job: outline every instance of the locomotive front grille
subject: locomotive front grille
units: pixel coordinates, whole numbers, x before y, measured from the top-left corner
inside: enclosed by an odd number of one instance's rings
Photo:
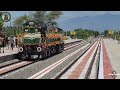
[[[26,45],[26,52],[29,54],[33,54],[33,55],[37,53],[37,47],[34,45]]]

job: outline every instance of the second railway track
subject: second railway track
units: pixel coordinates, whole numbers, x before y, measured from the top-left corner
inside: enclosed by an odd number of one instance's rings
[[[100,63],[98,63],[100,51],[100,42],[97,42],[96,46],[92,47],[94,46],[90,46],[85,50],[87,51],[83,51],[81,55],[75,60],[68,65],[55,76],[51,79],[94,79],[92,78],[97,79],[97,75],[98,65]],[[95,62],[97,62],[97,66],[96,66]],[[97,68],[96,69],[96,70],[93,69]]]

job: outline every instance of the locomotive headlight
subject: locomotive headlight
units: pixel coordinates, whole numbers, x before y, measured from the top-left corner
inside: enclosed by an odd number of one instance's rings
[[[37,51],[40,52],[42,50],[41,47],[37,47]]]
[[[23,52],[23,47],[19,47],[19,52]]]

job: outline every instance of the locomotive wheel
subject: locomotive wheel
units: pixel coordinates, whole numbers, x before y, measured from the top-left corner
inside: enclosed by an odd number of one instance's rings
[[[45,51],[42,51],[42,52],[38,54],[38,60],[43,60],[45,57]]]
[[[60,44],[59,49],[60,54],[62,51],[62,46]]]
[[[44,57],[47,57],[48,56],[47,51],[48,50],[45,50]]]
[[[54,47],[56,46],[52,47],[51,52],[51,54],[55,54],[56,52],[56,48]]]
[[[61,52],[63,52],[64,48],[63,44],[62,46],[61,44]]]
[[[50,56],[51,56],[51,52],[49,47],[47,50],[47,55]]]
[[[60,53],[62,49],[61,50],[61,45],[57,45],[56,48],[57,53]]]
[[[51,54],[54,54],[54,47],[51,47]]]
[[[54,49],[54,53],[56,54],[57,53],[57,49],[55,47]]]

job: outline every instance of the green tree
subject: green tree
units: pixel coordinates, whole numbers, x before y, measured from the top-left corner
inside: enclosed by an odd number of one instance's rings
[[[108,34],[108,30],[105,30],[104,33],[105,36],[109,35]]]
[[[33,16],[33,20],[41,22],[45,22],[50,23],[48,24],[54,26],[54,25],[58,26],[58,24],[55,20],[60,17],[61,14],[62,16],[62,12],[60,11],[48,11],[50,12],[44,11],[36,11]]]
[[[45,20],[45,15],[47,11],[36,11],[33,15],[33,20],[35,21],[44,22]]]
[[[4,22],[2,20],[2,12],[0,12],[0,36],[2,33],[2,28],[4,24]]]
[[[97,37],[100,33],[97,31],[95,31],[95,37]]]
[[[13,21],[13,25],[17,27],[21,26],[24,22],[25,21],[29,21],[33,19],[29,16],[25,15],[24,15],[22,16],[21,16]]]
[[[27,21],[34,20],[32,21],[43,22],[47,22],[48,23],[49,21],[50,25],[54,26],[54,25],[58,26],[58,24],[55,20],[60,17],[61,14],[62,16],[62,12],[60,11],[48,11],[50,12],[46,11],[37,11],[32,15],[28,15],[30,16],[25,15],[20,17],[15,20],[14,20],[13,24],[14,22],[14,26],[21,26],[23,24],[24,20]]]
[[[75,34],[74,38],[83,39],[89,39],[89,37],[96,37],[100,34],[99,33],[98,31],[91,30],[79,28],[78,29],[74,29],[75,33],[76,31],[76,36]]]
[[[3,28],[4,22],[3,21],[0,21],[0,31],[2,31],[2,26]]]
[[[60,11],[50,11],[46,16],[46,20],[49,22],[51,22],[56,19],[60,17],[60,15],[64,14]]]

